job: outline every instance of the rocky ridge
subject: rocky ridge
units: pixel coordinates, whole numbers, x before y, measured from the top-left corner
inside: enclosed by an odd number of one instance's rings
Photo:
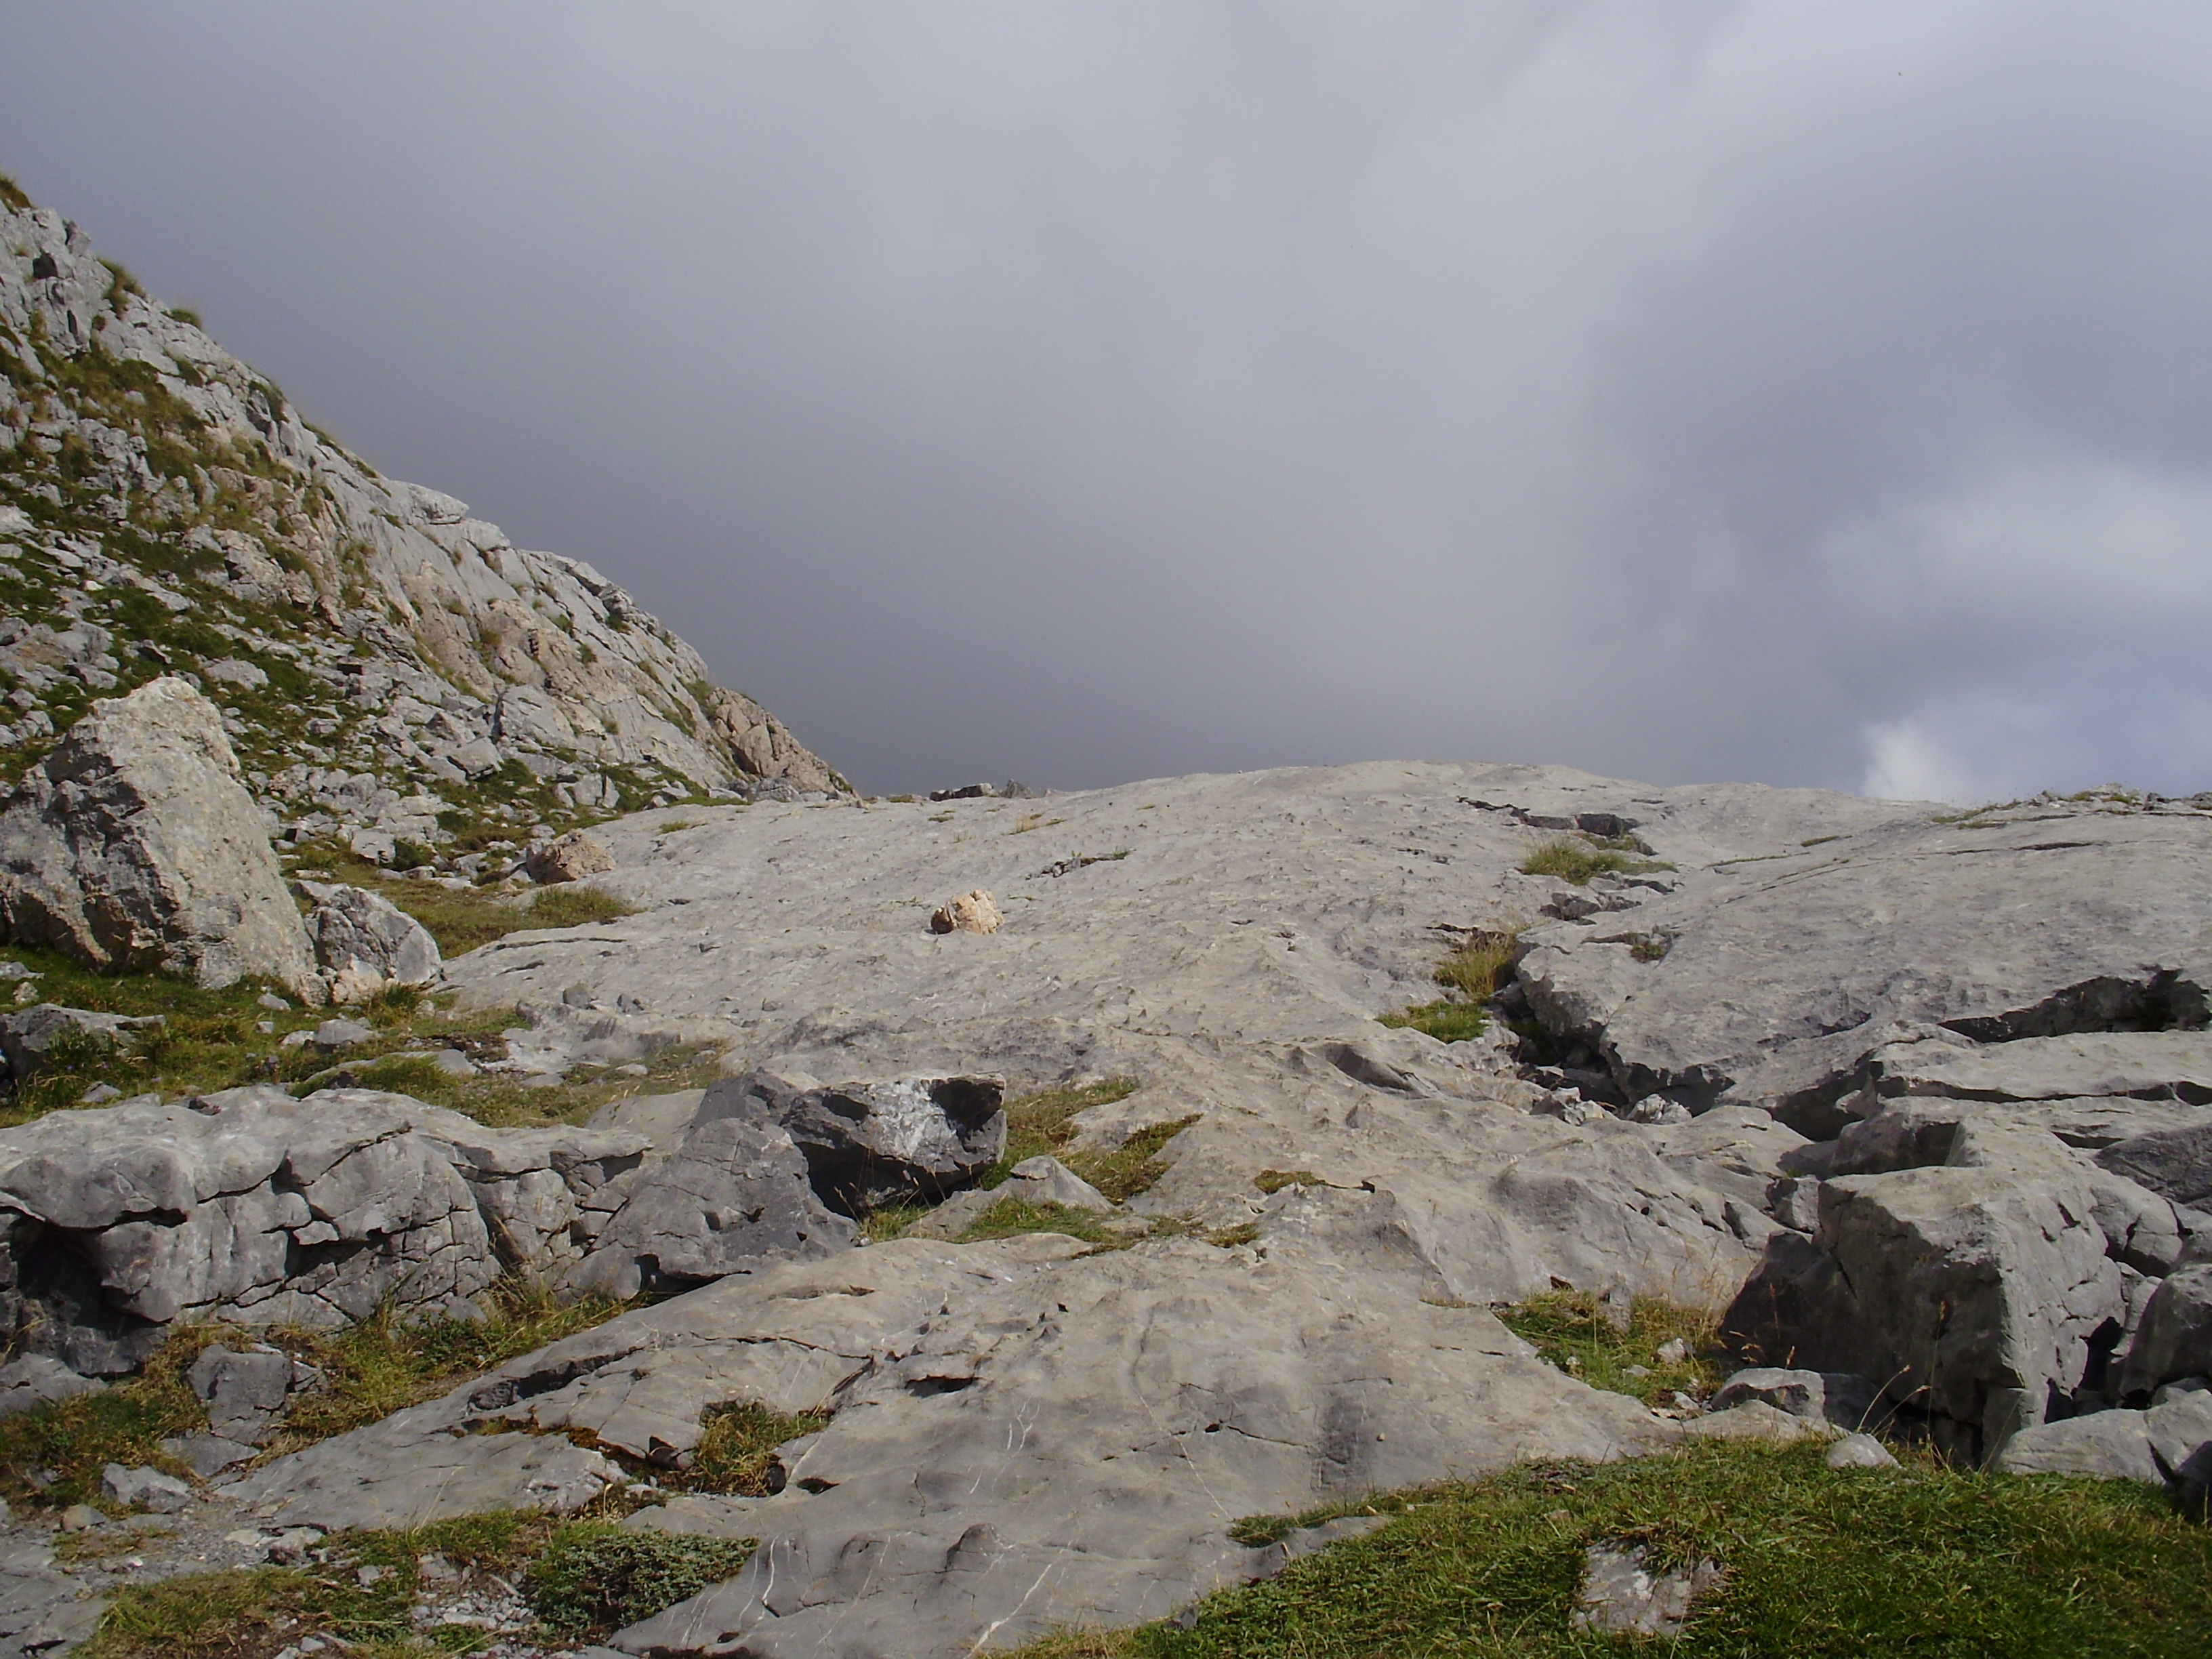
[[[42,757],[88,702],[167,672],[185,676],[216,699],[254,794],[299,833],[368,831],[386,863],[393,840],[430,847],[472,830],[527,842],[534,829],[719,792],[839,794],[845,782],[757,702],[714,684],[696,652],[586,562],[520,548],[451,496],[383,477],[307,421],[272,383],[226,352],[189,315],[151,301],[121,266],[95,257],[82,230],[0,180],[0,763],[13,775]]]

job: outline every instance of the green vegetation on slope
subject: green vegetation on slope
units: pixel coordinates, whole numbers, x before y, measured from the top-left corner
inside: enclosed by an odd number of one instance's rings
[[[1434,981],[1459,995],[1381,1016],[1377,1022],[1387,1027],[1414,1029],[1445,1042],[1466,1041],[1482,1035],[1488,1024],[1485,1006],[1510,975],[1514,950],[1521,931],[1518,927],[1499,931],[1478,930],[1466,943],[1439,962],[1433,974]]]
[[[1717,1340],[1718,1320],[1712,1311],[1682,1307],[1654,1298],[1632,1297],[1625,1327],[1615,1325],[1601,1297],[1585,1291],[1545,1292],[1498,1311],[1502,1322],[1536,1348],[1540,1358],[1592,1386],[1652,1402],[1680,1389],[1703,1397],[1718,1385],[1723,1355]],[[1683,1344],[1684,1358],[1662,1360],[1659,1351],[1674,1340]]]
[[[1191,1626],[1056,1636],[1020,1650],[1020,1659],[1528,1659],[1640,1652],[1660,1645],[1576,1630],[1571,1624],[1587,1547],[1622,1540],[1644,1545],[1662,1564],[1713,1559],[1728,1575],[1664,1651],[1684,1659],[1855,1659],[1869,1655],[2003,1656],[2005,1659],[2193,1659],[2212,1644],[2212,1529],[2181,1516],[2164,1496],[2136,1484],[1977,1474],[1915,1457],[1895,1470],[1827,1470],[1821,1446],[1702,1443],[1674,1455],[1600,1465],[1561,1462],[1519,1466],[1484,1480],[1400,1493],[1296,1517],[1304,1525],[1350,1512],[1389,1516],[1378,1532],[1291,1565],[1278,1579],[1208,1597]],[[1272,1524],[1255,1521],[1244,1535],[1264,1540]]]
[[[558,1306],[544,1290],[509,1281],[485,1297],[483,1318],[401,1322],[386,1313],[334,1332],[255,1332],[325,1373],[327,1386],[295,1397],[272,1443],[272,1451],[290,1449],[343,1432],[443,1392],[464,1380],[622,1312],[623,1305],[596,1298]],[[193,1359],[210,1344],[244,1344],[248,1334],[226,1327],[175,1328],[139,1374],[98,1392],[0,1420],[0,1495],[15,1504],[55,1510],[76,1503],[100,1503],[101,1471],[107,1462],[153,1466],[184,1478],[190,1471],[159,1449],[161,1439],[206,1428],[206,1413],[185,1377]]]

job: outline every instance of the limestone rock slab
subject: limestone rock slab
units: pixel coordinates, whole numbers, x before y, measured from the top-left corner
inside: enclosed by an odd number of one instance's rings
[[[258,973],[307,995],[318,989],[304,933],[270,845],[271,823],[246,788],[216,707],[185,680],[164,676],[119,698],[98,702],[0,806],[0,927],[11,940],[54,948],[91,967],[122,972],[174,972],[216,988]]]

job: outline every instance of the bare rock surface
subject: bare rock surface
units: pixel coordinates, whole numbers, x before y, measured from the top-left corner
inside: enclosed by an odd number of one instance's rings
[[[1980,1045],[2098,1032],[2204,1028],[2212,971],[2212,897],[2203,879],[2208,853],[2207,817],[2196,808],[2100,801],[2029,803],[1956,821],[1920,813],[1718,862],[1676,891],[1638,906],[1632,921],[1550,925],[1529,935],[1522,970],[1531,1006],[1552,1029],[1584,1042],[1629,1099],[1668,1090],[1694,1103],[1738,1100],[1765,1106],[1806,1132],[1832,1135],[1863,1089],[1868,1059],[1899,1040],[1948,1034]],[[1964,1057],[1955,1089],[2012,1089],[2027,1069],[2051,1067],[2037,1093],[2100,1093],[2081,1082],[2098,1073],[2126,1082],[2097,1048],[2020,1060]],[[2180,1075],[2147,1080],[2201,1090],[2205,1049],[2126,1062]]]
[[[50,946],[96,969],[178,973],[216,988],[257,973],[307,994],[316,985],[305,936],[270,846],[271,822],[246,790],[216,707],[185,680],[162,677],[120,698],[100,702],[0,806],[0,931],[17,943]]]
[[[738,1578],[613,1638],[630,1653],[746,1650],[765,1656],[951,1653],[1018,1640],[1056,1623],[1133,1621],[1280,1564],[1226,1537],[1237,1516],[1303,1509],[1332,1496],[1480,1471],[1528,1455],[1607,1457],[1673,1443],[1681,1429],[1627,1398],[1592,1390],[1541,1363],[1486,1310],[1420,1300],[1425,1271],[1407,1253],[1395,1272],[1364,1270],[1296,1244],[1221,1249],[1178,1238],[1101,1255],[1062,1237],[1035,1235],[977,1246],[905,1240],[726,1280],[572,1338],[428,1405],[274,1462],[229,1492],[270,1523],[356,1524],[368,1515],[453,1513],[451,1498],[412,1474],[418,1449],[486,1461],[503,1441],[543,1443],[580,1430],[631,1455],[673,1462],[696,1443],[702,1406],[728,1400],[835,1413],[826,1430],[782,1449],[781,1492],[765,1499],[684,1500],[683,1526],[761,1538],[763,1546]],[[507,1422],[536,1434],[484,1434]]]

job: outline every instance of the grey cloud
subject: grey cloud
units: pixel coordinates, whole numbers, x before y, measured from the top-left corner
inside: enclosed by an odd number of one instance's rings
[[[2205,16],[2192,7],[1671,5],[208,5],[178,10],[18,3],[0,78],[0,162],[217,331],[385,470],[457,492],[520,538],[602,564],[866,786],[890,791],[988,775],[1075,787],[1149,774],[1391,755],[1559,760],[1659,781],[1717,775],[1965,794],[2126,778],[2168,791],[2212,786],[2212,417]]]

